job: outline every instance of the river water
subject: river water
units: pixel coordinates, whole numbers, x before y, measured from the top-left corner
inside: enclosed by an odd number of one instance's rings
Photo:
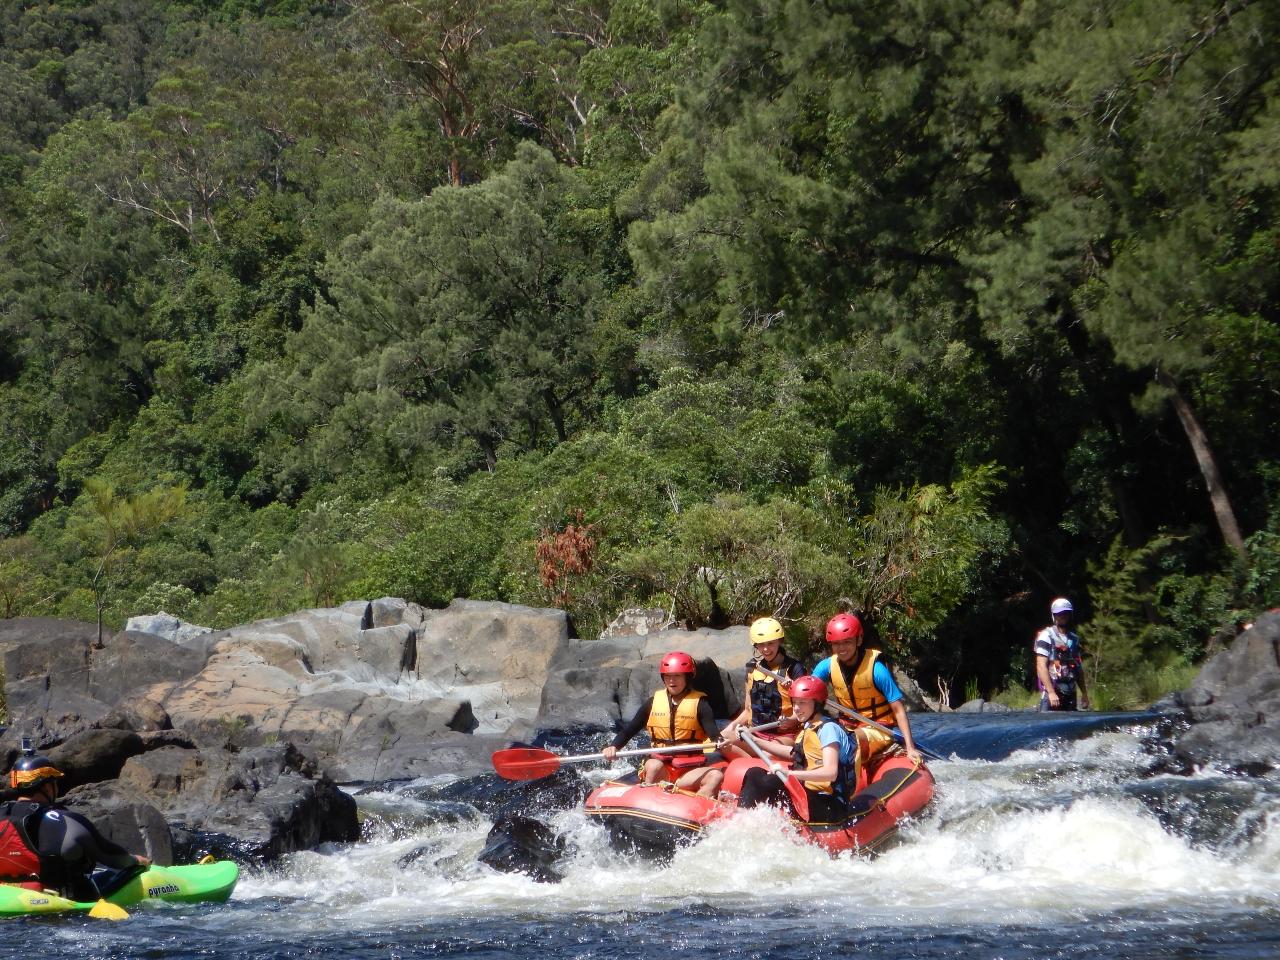
[[[855,958],[1005,960],[1280,958],[1280,778],[1243,778],[1206,770],[1190,778],[1155,774],[1162,738],[1161,720],[1147,715],[916,715],[917,738],[954,761],[932,763],[939,788],[934,806],[879,858],[831,857],[793,837],[779,817],[766,809],[743,813],[664,865],[629,859],[609,849],[603,829],[572,808],[554,814],[553,824],[570,848],[559,884],[500,873],[475,861],[491,822],[466,806],[431,800],[430,784],[418,783],[359,796],[375,824],[362,844],[295,855],[269,871],[246,875],[230,904],[138,910],[124,923],[72,918],[7,921],[0,957],[185,958],[561,958]]]

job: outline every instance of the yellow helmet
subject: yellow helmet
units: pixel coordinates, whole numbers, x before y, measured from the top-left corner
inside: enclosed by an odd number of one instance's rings
[[[750,626],[750,637],[753,645],[777,641],[785,640],[785,632],[779,621],[770,617],[756,619]]]

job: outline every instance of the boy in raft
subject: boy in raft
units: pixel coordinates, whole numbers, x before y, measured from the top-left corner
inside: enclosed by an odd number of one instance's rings
[[[915,762],[922,762],[922,757],[915,747],[907,714],[902,701],[903,696],[879,650],[865,648],[863,641],[863,626],[853,614],[843,613],[831,618],[826,627],[825,638],[834,653],[814,667],[813,675],[828,684],[838,703],[881,725],[900,730],[906,755]],[[842,718],[839,722],[854,734],[859,744],[861,760],[865,762],[897,744],[896,737],[851,718]]]
[[[611,763],[619,750],[643,728],[647,728],[654,747],[710,742],[717,730],[712,710],[703,693],[691,687],[696,665],[690,655],[679,651],[668,653],[661,662],[660,671],[663,687],[656,692],[651,702],[642,706],[630,722],[601,753]],[[673,780],[676,788],[696,791],[701,795],[714,798],[723,779],[723,771],[707,767],[707,754],[691,751],[687,754],[673,754],[647,757],[642,772],[643,783],[653,784],[663,780]]]
[[[727,758],[751,757],[750,749],[740,743],[739,728],[771,723],[780,720],[787,721],[772,734],[762,733],[754,734],[757,739],[777,739],[788,745],[793,742],[796,725],[791,719],[791,700],[787,687],[760,669],[761,665],[793,681],[805,673],[803,665],[788,654],[783,648],[785,632],[779,621],[769,616],[753,621],[749,633],[755,656],[746,665],[747,675],[743,710],[721,731],[722,743],[721,753]]]
[[[828,697],[827,684],[814,676],[802,676],[793,682],[790,690],[794,717],[802,726],[793,747],[788,747],[777,741],[757,741],[762,749],[773,756],[793,760],[789,776],[802,783],[806,790],[809,807],[807,823],[839,823],[848,818],[848,804],[854,793],[860,765],[858,745],[839,723],[822,712]],[[769,771],[755,766],[745,774],[739,799],[739,807],[752,807],[788,795],[783,782]]]

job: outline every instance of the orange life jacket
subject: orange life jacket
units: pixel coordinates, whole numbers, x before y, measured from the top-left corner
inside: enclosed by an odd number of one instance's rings
[[[867,718],[885,726],[896,727],[896,720],[887,700],[874,684],[873,679],[874,666],[881,655],[880,651],[863,647],[859,652],[858,657],[853,666],[854,671],[851,685],[846,679],[843,667],[836,656],[831,656],[831,685],[838,702]],[[845,726],[856,726],[857,721],[848,721]]]
[[[803,725],[801,734],[796,740],[792,753],[793,765],[801,769],[810,770],[823,766],[823,746],[819,737],[823,723],[836,723],[834,719],[818,713],[807,723]],[[802,781],[804,787],[814,793],[831,794],[846,802],[853,795],[858,764],[856,760],[851,770],[841,757],[836,782],[807,780]]]
[[[706,740],[708,736],[698,721],[698,707],[705,694],[695,689],[687,689],[672,712],[671,698],[664,687],[656,692],[651,705],[647,726],[647,730],[654,745],[658,747],[670,746]]]

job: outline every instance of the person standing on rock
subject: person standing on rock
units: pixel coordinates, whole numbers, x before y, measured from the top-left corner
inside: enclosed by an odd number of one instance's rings
[[[1050,610],[1053,623],[1037,634],[1033,645],[1038,683],[1042,693],[1039,711],[1075,711],[1079,708],[1088,709],[1090,705],[1082,662],[1082,645],[1080,637],[1070,627],[1074,609],[1068,598],[1057,598],[1051,602]]]
[[[791,718],[792,709],[791,700],[787,687],[770,674],[760,670],[762,666],[793,681],[805,673],[804,666],[783,649],[785,632],[778,619],[767,617],[755,620],[751,625],[749,633],[755,656],[746,665],[747,675],[743,710],[720,732],[725,745],[720,752],[730,758],[751,756],[746,747],[740,744],[739,729],[783,720],[787,722],[775,732],[754,734],[759,739],[777,739],[787,744],[794,742],[794,733],[798,726]]]
[[[9,786],[18,799],[0,804],[0,882],[22,884],[56,890],[69,899],[80,901],[96,900],[110,893],[122,881],[133,875],[133,868],[147,868],[151,862],[147,857],[133,854],[102,836],[89,820],[56,804],[58,781],[63,775],[49,759],[28,750],[14,765],[9,774]],[[107,875],[110,886],[97,884],[90,874],[100,865],[125,873]]]
[[[895,728],[901,733],[903,746],[908,757],[915,762],[922,762],[922,757],[915,746],[902,694],[881,651],[865,647],[863,626],[858,617],[849,613],[841,613],[828,620],[824,636],[834,654],[815,666],[813,676],[829,684],[837,702],[881,726]],[[840,722],[857,739],[863,763],[898,745],[892,734],[850,718],[841,718]]]
[[[663,687],[655,692],[651,702],[642,706],[630,722],[601,753],[604,758],[612,763],[618,751],[643,729],[647,729],[654,747],[664,747],[713,741],[717,728],[711,707],[704,694],[691,686],[696,667],[690,654],[677,651],[666,654],[661,662],[660,671]],[[692,751],[688,754],[647,757],[642,772],[642,780],[646,785],[672,779],[676,788],[696,791],[703,796],[715,796],[723,777],[723,771],[707,766],[707,755]]]

